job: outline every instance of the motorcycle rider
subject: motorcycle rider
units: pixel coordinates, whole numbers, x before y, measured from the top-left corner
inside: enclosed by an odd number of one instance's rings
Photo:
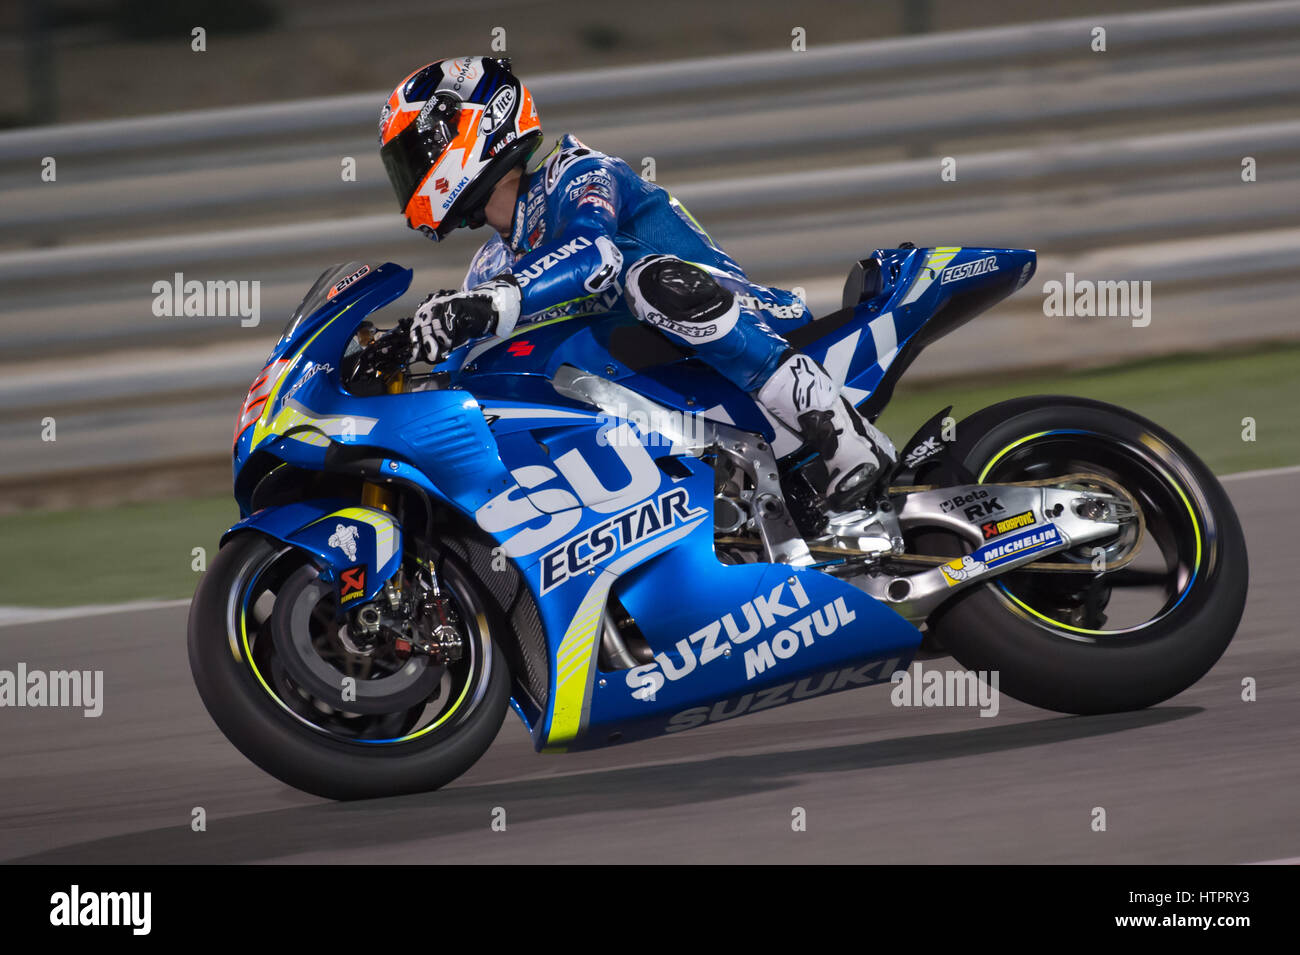
[[[818,362],[793,350],[763,316],[801,317],[806,305],[790,292],[754,284],[668,192],[639,176],[623,161],[597,152],[566,134],[547,155],[536,156],[543,134],[531,92],[513,75],[507,58],[463,57],[439,60],[416,70],[398,85],[383,107],[379,127],[382,160],[409,226],[437,242],[456,228],[489,225],[496,231],[475,254],[461,290],[432,293],[418,306],[410,326],[411,356],[436,364],[465,342],[486,336],[507,337],[518,329],[543,320],[610,310],[621,294],[635,317],[656,327],[755,398],[779,422],[793,431],[825,464],[826,486],[818,488],[833,509],[845,510],[859,504],[897,457],[889,439],[859,415]]]

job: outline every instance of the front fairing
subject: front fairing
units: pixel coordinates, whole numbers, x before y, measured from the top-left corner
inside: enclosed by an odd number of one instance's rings
[[[260,473],[280,462],[316,469],[326,467],[328,455],[364,449],[396,478],[408,471],[437,478],[439,492],[472,509],[500,490],[507,477],[476,399],[457,389],[362,397],[346,392],[340,379],[342,360],[361,322],[408,290],[412,271],[388,263],[359,275],[351,263],[326,272],[308,294],[258,376],[242,410],[232,453],[236,495],[243,514],[249,513],[252,487]],[[246,469],[251,478],[240,480]]]

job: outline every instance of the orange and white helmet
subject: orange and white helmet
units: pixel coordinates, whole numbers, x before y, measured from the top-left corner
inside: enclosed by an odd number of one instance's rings
[[[526,160],[541,142],[542,130],[532,96],[512,72],[507,58],[463,57],[432,62],[411,74],[392,92],[382,110],[379,123],[380,155],[409,226],[436,241],[458,227],[483,225],[483,210],[496,184],[510,169]]]

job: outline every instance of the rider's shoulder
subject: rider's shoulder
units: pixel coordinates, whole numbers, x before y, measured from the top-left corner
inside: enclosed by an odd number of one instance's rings
[[[605,173],[611,176],[618,176],[628,167],[624,161],[601,152],[587,145],[572,134],[563,134],[550,152],[541,160],[540,169],[546,193],[551,194],[563,184],[567,185],[579,176],[590,173]]]

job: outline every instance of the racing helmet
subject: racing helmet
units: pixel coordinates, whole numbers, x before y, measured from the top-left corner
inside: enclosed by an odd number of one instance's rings
[[[396,87],[382,109],[379,122],[380,156],[408,225],[436,241],[458,227],[483,225],[485,207],[494,187],[509,170],[526,161],[542,140],[542,127],[530,92],[512,73],[508,58],[462,57],[435,61],[413,72]]]

